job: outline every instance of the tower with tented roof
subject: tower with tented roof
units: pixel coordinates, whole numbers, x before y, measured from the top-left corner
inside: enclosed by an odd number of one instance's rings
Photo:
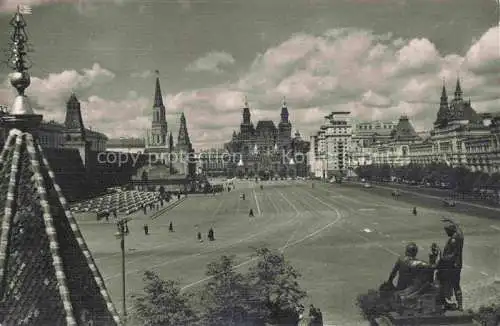
[[[11,83],[18,93],[8,113],[2,117],[1,122],[9,132],[0,159],[0,221],[1,225],[0,238],[0,325],[121,325],[120,319],[107,291],[102,277],[84,240],[63,193],[55,180],[55,176],[37,139],[37,131],[43,116],[34,113],[25,92],[31,81],[26,60],[26,49],[27,35],[25,31],[26,23],[19,10],[10,23],[13,27],[11,64],[14,71],[10,76]]]

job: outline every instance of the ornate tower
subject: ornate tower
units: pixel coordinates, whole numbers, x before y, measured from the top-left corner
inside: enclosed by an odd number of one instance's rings
[[[0,158],[0,185],[5,191],[0,194],[0,220],[2,225],[0,235],[0,324],[5,325],[121,325],[120,320],[107,292],[103,280],[87,247],[77,224],[44,154],[37,140],[36,132],[43,117],[34,113],[24,92],[31,82],[24,59],[27,38],[24,29],[26,25],[22,16],[18,11],[11,23],[15,27],[12,36],[13,48],[11,62],[15,71],[10,75],[11,83],[17,90],[18,94],[9,114],[2,117],[1,121],[10,131]]]
[[[186,152],[186,153],[191,151],[192,145],[190,141],[189,135],[188,133],[186,119],[184,113],[182,113],[180,119],[179,134],[178,132],[177,150],[179,151]]]
[[[240,130],[242,139],[242,141],[246,141],[251,140],[254,131],[254,127],[251,121],[251,116],[249,107],[247,99],[246,100],[246,96],[245,99],[243,111],[243,118],[242,122],[240,126]]]
[[[460,79],[458,76],[456,84],[456,89],[454,95],[454,101],[462,101],[463,99],[462,97],[463,93],[461,89]]]
[[[81,111],[81,107],[80,103],[74,94],[72,94],[69,99],[66,105],[66,110],[65,125],[66,129],[65,134],[65,142],[64,146],[67,148],[73,148],[78,150],[83,163],[85,167],[89,168],[88,160],[90,148],[90,143],[86,141],[85,128],[83,122]]]
[[[449,107],[448,98],[445,85],[445,82],[443,81],[442,93],[441,95],[440,102],[440,106],[437,114],[437,118],[433,125],[436,127],[442,127],[446,125],[448,121],[449,113]]]
[[[166,110],[163,102],[158,70],[157,73],[155,88],[154,101],[152,113],[153,113],[152,120],[151,130],[148,139],[148,143],[149,147],[155,147],[166,148],[168,143],[168,138],[167,140],[168,132],[168,126],[166,120]]]
[[[291,124],[289,120],[289,114],[285,98],[283,98],[282,106],[281,111],[281,119],[278,125],[278,146],[280,149],[284,149],[288,148],[291,142],[291,138],[292,128]]]

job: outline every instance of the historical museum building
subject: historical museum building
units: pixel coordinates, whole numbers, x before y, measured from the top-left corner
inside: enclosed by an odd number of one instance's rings
[[[289,112],[285,99],[282,104],[280,121],[277,127],[272,120],[259,120],[255,126],[251,119],[250,109],[247,102],[242,110],[242,121],[238,132],[234,131],[231,140],[225,144],[226,155],[229,159],[225,169],[228,175],[244,177],[250,177],[259,176],[263,178],[307,176],[308,172],[308,154],[310,146],[309,142],[302,139],[301,134],[297,131],[292,137],[292,125],[289,119]]]

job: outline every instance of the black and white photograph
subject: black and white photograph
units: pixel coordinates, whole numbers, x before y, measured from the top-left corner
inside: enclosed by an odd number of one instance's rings
[[[0,326],[500,326],[500,0],[0,0]]]

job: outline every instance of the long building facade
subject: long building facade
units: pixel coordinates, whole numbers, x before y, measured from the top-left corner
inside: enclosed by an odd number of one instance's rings
[[[358,161],[356,165],[380,165],[387,164],[393,166],[402,166],[410,164],[427,165],[435,163],[443,163],[453,167],[461,166],[471,170],[490,173],[500,173],[500,114],[479,114],[473,108],[470,100],[464,99],[460,80],[458,78],[453,98],[449,101],[445,85],[441,90],[440,103],[434,125],[428,137],[422,138],[416,133],[407,117],[401,117],[398,124],[387,140],[378,142],[372,145],[369,150],[369,159],[364,161]]]
[[[53,120],[47,121],[42,121],[38,131],[40,145],[44,148],[56,149],[63,148],[72,148],[72,143],[75,137],[82,139],[89,143],[91,151],[104,151],[106,148],[108,137],[104,134],[84,127],[84,123],[81,114],[81,105],[75,94],[72,94],[66,104],[66,115],[64,123],[60,123]],[[0,143],[4,144],[6,133],[5,128],[0,127]],[[6,110],[0,110],[0,115],[4,115],[8,113]]]
[[[238,132],[234,131],[231,140],[225,144],[225,154],[228,162],[225,168],[228,176],[253,177],[259,176],[265,178],[304,177],[308,175],[308,155],[310,143],[302,138],[298,131],[292,136],[292,125],[289,119],[289,113],[287,103],[283,100],[279,122],[277,127],[272,120],[259,120],[255,126],[251,118],[250,109],[247,102],[242,110],[242,121]]]

